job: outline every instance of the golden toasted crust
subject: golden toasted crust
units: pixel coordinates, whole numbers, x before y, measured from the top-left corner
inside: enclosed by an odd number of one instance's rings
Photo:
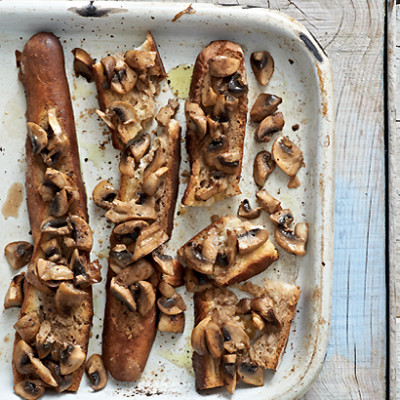
[[[219,286],[229,286],[236,283],[242,282],[262,272],[271,264],[279,258],[278,253],[271,242],[268,239],[265,243],[250,253],[236,256],[233,265],[228,268],[222,268],[215,266],[213,274],[208,275],[208,278],[212,280]],[[192,243],[202,243],[206,237],[208,237],[211,231],[216,228],[220,232],[225,232],[229,229],[233,229],[244,224],[241,220],[234,216],[228,215],[221,218],[208,226],[201,231],[178,250],[178,256],[183,265],[190,267],[190,264],[184,255],[185,249]],[[247,226],[250,226],[247,221]]]
[[[57,112],[57,119],[69,142],[69,153],[61,157],[56,168],[69,176],[77,187],[80,199],[72,204],[70,213],[87,219],[86,196],[80,170],[79,155],[72,108],[67,80],[65,75],[63,51],[60,42],[52,33],[38,33],[27,42],[22,53],[17,53],[17,62],[20,68],[19,76],[25,88],[27,103],[27,121],[39,124],[45,119],[49,108],[55,108]],[[87,298],[75,314],[69,317],[60,317],[54,309],[54,293],[46,295],[34,287],[25,278],[24,287],[24,300],[20,314],[21,318],[26,312],[37,310],[41,318],[52,320],[55,333],[61,341],[74,336],[75,343],[80,345],[86,354],[88,345],[89,335],[93,312],[91,287],[85,289],[87,293]],[[27,134],[26,145],[26,160],[27,164],[26,185],[27,203],[30,223],[35,246],[34,253],[28,271],[34,264],[39,254],[40,226],[43,220],[49,216],[49,207],[43,200],[38,190],[43,181],[46,168],[40,155],[33,155],[31,140]],[[85,368],[84,363],[78,370],[73,373],[73,384],[67,389],[71,391],[77,391]],[[13,364],[14,380],[15,385],[23,379]],[[20,339],[17,333],[15,344]],[[74,321],[76,316],[79,324]],[[64,323],[69,329],[63,328]]]
[[[186,144],[187,150],[191,167],[191,173],[187,187],[182,200],[182,204],[192,206],[209,206],[214,202],[235,196],[241,193],[239,186],[240,177],[242,165],[243,149],[247,116],[247,92],[238,98],[238,106],[236,112],[229,119],[229,148],[239,152],[240,156],[239,160],[239,164],[234,175],[228,175],[224,178],[228,183],[227,189],[216,194],[206,201],[199,200],[195,198],[196,191],[201,187],[201,181],[210,178],[211,170],[204,162],[201,155],[202,151],[202,146],[206,143],[203,138],[201,141],[193,130],[187,125]],[[247,86],[246,76],[243,51],[239,45],[229,41],[222,40],[212,42],[198,55],[195,64],[192,77],[189,95],[189,101],[201,105],[207,116],[208,112],[202,104],[202,90],[209,68],[209,60],[217,56],[228,54],[233,54],[240,59],[240,64],[237,72],[240,76],[244,85]]]

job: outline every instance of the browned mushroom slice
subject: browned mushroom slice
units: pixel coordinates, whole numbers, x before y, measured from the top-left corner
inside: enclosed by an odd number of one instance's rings
[[[126,267],[134,262],[133,257],[133,253],[129,250],[125,244],[117,244],[111,249],[110,254],[110,259],[112,259],[116,264],[122,268]]]
[[[289,229],[289,227],[293,221],[293,216],[290,210],[288,209],[283,209],[285,210],[280,210],[270,215],[270,219],[274,224],[276,226],[278,225],[283,227],[283,229]]]
[[[42,242],[40,246],[45,255],[46,259],[55,262],[59,261],[62,257],[62,251],[59,243],[57,239],[56,238],[52,238],[47,241],[43,242]]]
[[[215,105],[218,95],[217,93],[214,89],[212,83],[212,79],[210,73],[207,73],[204,78],[203,84],[201,90],[201,104],[205,107],[210,107]]]
[[[258,142],[269,142],[273,134],[283,129],[285,123],[283,115],[281,112],[277,112],[272,115],[268,116],[261,121],[258,126],[255,132],[255,140]]]
[[[171,119],[175,114],[179,106],[179,102],[177,100],[173,99],[169,99],[167,105],[161,108],[160,109],[157,114],[155,118],[159,126],[161,126],[166,127],[169,123]]]
[[[307,242],[308,236],[308,223],[298,223],[295,227],[294,232],[291,230],[285,229],[281,226],[277,225],[279,226],[275,229],[275,238],[279,246],[291,253],[296,254],[294,255],[304,256],[306,252],[305,247]]]
[[[251,300],[251,309],[261,316],[264,319],[269,322],[276,324],[280,326],[281,324],[279,317],[275,313],[273,301],[268,297],[265,296],[257,298]]]
[[[37,352],[40,359],[42,359],[48,356],[51,350],[52,344],[56,341],[51,333],[51,329],[52,329],[50,321],[44,320],[41,324],[38,332],[36,336],[36,340],[35,347]]]
[[[123,95],[127,93],[133,89],[136,84],[138,78],[138,74],[123,61],[119,59],[116,62],[111,80],[110,86],[113,91],[118,94]]]
[[[180,333],[184,332],[185,320],[185,316],[183,312],[182,313],[174,315],[168,315],[164,313],[161,313],[157,329],[161,332]]]
[[[91,383],[91,387],[94,391],[98,391],[104,388],[108,381],[108,375],[102,359],[100,354],[92,354],[86,363],[86,372],[89,379]]]
[[[209,59],[209,70],[211,75],[215,77],[226,77],[235,73],[236,73],[240,65],[241,61],[239,58],[231,56],[223,55],[217,55]]]
[[[116,65],[116,61],[114,57],[112,56],[108,56],[101,59],[101,64],[98,63],[93,65],[93,68],[98,69],[96,68],[102,69],[104,74],[107,78],[105,84],[107,85],[107,89],[109,89],[110,88],[111,80],[114,75],[114,70]]]
[[[93,191],[93,200],[97,206],[107,210],[111,208],[113,202],[117,196],[118,192],[109,181],[103,180],[96,185]]]
[[[227,321],[222,324],[222,332],[225,340],[224,344],[224,348],[227,352],[232,353],[246,349],[250,348],[250,343],[249,338],[243,328],[236,323]]]
[[[78,289],[71,283],[66,282],[62,282],[58,288],[55,297],[55,302],[56,308],[60,314],[66,316],[70,315],[73,309],[79,306],[82,302],[87,296],[86,292]]]
[[[74,248],[69,264],[70,269],[73,271],[74,277],[74,285],[80,288],[85,288],[91,285],[91,276],[89,276],[89,270],[93,267],[89,267],[87,259],[85,255],[80,255],[79,250]],[[94,279],[96,279],[96,272],[94,267],[94,271],[91,271],[92,274],[94,274]]]
[[[55,379],[52,375],[49,369],[43,364],[41,360],[32,356],[31,357],[30,359],[32,364],[35,369],[35,374],[47,385],[52,387],[56,387],[57,383]]]
[[[150,147],[151,142],[150,135],[148,134],[144,134],[142,135],[136,136],[130,144],[129,149],[136,162],[138,163],[144,155],[146,155]]]
[[[6,309],[14,307],[21,307],[23,300],[23,284],[25,276],[25,272],[23,272],[13,277],[5,297],[4,302],[4,308]]]
[[[62,375],[67,375],[75,371],[80,368],[80,367],[86,359],[86,355],[82,348],[79,345],[65,344],[60,354],[60,371]]]
[[[174,263],[175,260],[170,256],[163,254],[156,250],[152,252],[152,257],[160,271],[164,274],[171,275],[173,275],[175,270]]]
[[[64,236],[69,234],[70,232],[70,228],[67,221],[67,218],[62,218],[64,217],[58,218],[50,217],[46,219],[42,222],[41,229],[42,232],[51,234],[59,236]]]
[[[72,374],[65,375],[61,375],[60,368],[59,364],[53,361],[47,359],[43,361],[44,365],[48,368],[51,373],[57,384],[57,388],[56,386],[55,389],[58,393],[61,393],[68,389],[72,384],[73,382],[73,378]]]
[[[224,342],[224,338],[221,330],[217,324],[211,321],[205,328],[205,337],[206,343],[208,350],[212,357],[216,358],[220,358],[222,356],[224,348],[223,346]]]
[[[251,207],[248,199],[244,199],[240,204],[239,206],[237,215],[240,217],[248,219],[254,219],[259,217],[261,213],[261,208],[259,207],[252,209]]]
[[[175,290],[172,286],[162,281],[160,282],[159,289],[163,296],[157,300],[157,304],[160,310],[164,313],[168,315],[176,315],[181,313],[186,310],[186,306],[182,298]]]
[[[128,287],[122,285],[117,282],[116,277],[111,278],[110,287],[110,292],[119,300],[127,306],[130,311],[136,311],[137,307],[134,297],[131,291]]]
[[[231,395],[233,394],[236,388],[237,380],[237,375],[236,371],[237,367],[236,363],[237,361],[237,354],[227,354],[223,356],[221,366],[221,370],[224,382],[225,387]]]
[[[217,261],[219,265],[225,268],[228,268],[234,263],[237,252],[237,237],[236,233],[232,230],[228,229],[227,232],[227,238],[224,246],[219,252],[217,256]]]
[[[23,241],[19,241],[17,242],[13,242],[8,244],[4,249],[5,255],[8,261],[12,268],[16,270],[24,266],[29,263],[32,256],[33,251],[33,247],[30,243]]]
[[[187,291],[190,292],[196,293],[212,287],[212,283],[211,282],[207,277],[207,276],[200,273],[195,270],[188,268],[186,269],[185,270],[185,282]],[[218,255],[217,257],[217,262],[218,260]]]
[[[25,379],[15,384],[14,389],[15,393],[24,399],[29,400],[36,400],[43,396],[45,389],[44,383],[40,380],[36,379]]]
[[[71,234],[71,237],[64,238],[64,243],[67,247],[71,247],[76,248],[80,250],[89,252],[92,248],[93,244],[93,236],[92,231],[88,223],[81,217],[77,215],[72,215],[67,219]]]
[[[203,256],[203,246],[195,244],[194,242],[190,242],[186,247],[185,245],[184,253],[183,255],[188,264],[189,267],[199,272],[208,275],[213,273],[214,267],[214,263]]]
[[[88,82],[92,82],[92,67],[94,62],[90,55],[84,50],[79,48],[72,49],[72,51],[74,58],[73,66],[76,77],[83,76]]]
[[[268,233],[266,229],[260,228],[253,228],[248,231],[241,233],[237,235],[238,244],[238,248],[239,254],[246,254],[253,251],[259,247],[266,242],[268,238]]]
[[[303,154],[301,150],[287,137],[281,136],[274,141],[272,148],[272,154],[274,159],[276,163],[288,176],[292,176],[296,175],[299,169],[304,165]]]
[[[28,343],[32,343],[34,340],[39,330],[40,326],[39,314],[35,311],[31,311],[23,316],[14,324],[14,328],[23,340]]]
[[[122,101],[115,101],[111,103],[108,109],[109,112],[113,112],[115,117],[118,124],[124,124],[126,125],[137,121],[138,117],[135,109],[130,103]]]
[[[142,187],[144,192],[149,196],[153,196],[155,193],[162,180],[166,175],[169,169],[165,166],[161,167],[160,168],[153,171],[152,172],[151,165],[145,170],[143,177],[143,183]]]
[[[264,386],[264,373],[263,369],[255,365],[248,362],[241,362],[238,366],[237,372],[240,379],[241,380],[246,383],[255,386]]]
[[[185,106],[185,113],[188,130],[195,132],[200,141],[206,134],[207,130],[207,119],[201,107],[196,103],[186,101]]]
[[[282,102],[282,99],[278,96],[266,93],[261,93],[257,98],[251,110],[250,115],[251,119],[255,122],[259,122],[268,116],[276,112],[280,103]]]
[[[49,208],[50,214],[56,217],[60,217],[66,214],[67,214],[69,207],[69,202],[67,192],[64,188],[62,190],[56,193],[53,199],[50,204]]]
[[[146,202],[143,204],[138,204],[133,201],[128,202],[124,202],[119,200],[114,200],[112,207],[107,211],[105,215],[107,219],[114,223],[119,224],[131,220],[155,220],[157,216],[154,207],[150,202]]]
[[[42,259],[44,258],[39,258],[36,264],[36,268],[37,274],[40,279],[44,281],[54,281],[69,280],[74,278],[74,274],[72,270],[67,266],[55,263],[48,260]]]
[[[273,197],[264,189],[260,190],[256,193],[257,200],[262,208],[264,210],[271,214],[275,213],[281,209],[281,202]]]
[[[32,150],[34,154],[38,154],[43,150],[45,149],[48,144],[48,136],[46,131],[40,126],[32,122],[28,122],[27,124],[28,134],[31,141],[32,146]]]
[[[270,80],[271,77],[274,71],[274,61],[272,57],[269,52],[265,51],[258,51],[251,54],[250,60],[253,72],[257,80],[261,85],[266,86]]]
[[[143,281],[147,279],[153,274],[154,270],[152,266],[147,260],[141,259],[135,263],[121,270],[116,277],[117,283],[124,286],[129,286],[140,281]]]
[[[253,171],[253,176],[256,183],[260,188],[264,186],[266,180],[270,174],[275,170],[276,164],[269,151],[265,150],[258,153],[255,158],[254,162]]]
[[[208,351],[205,336],[205,330],[207,326],[211,321],[211,317],[207,315],[207,317],[198,323],[194,328],[191,335],[191,344],[193,348],[193,350],[199,354],[200,355],[204,355],[208,353]]]
[[[228,153],[223,153],[218,155],[217,158],[218,164],[216,165],[217,169],[226,173],[227,174],[231,175],[236,173],[239,166],[239,161],[240,163],[241,156],[239,152],[226,152]]]
[[[144,71],[150,68],[155,66],[156,62],[157,54],[155,51],[142,50],[136,49],[128,50],[125,54],[125,60],[130,67],[136,70],[140,71]]]
[[[168,235],[162,230],[158,223],[154,223],[149,226],[141,230],[141,231],[136,241],[134,254],[133,261],[135,261],[149,254],[154,250],[164,243],[169,239]]]
[[[153,287],[151,283],[146,281],[140,281],[134,285],[138,291],[137,302],[137,309],[140,315],[144,316],[148,314],[154,306],[156,301],[156,295]]]
[[[24,340],[19,340],[14,349],[13,354],[13,367],[21,374],[25,375],[34,373],[35,369],[30,360],[34,357],[33,348],[27,344]]]

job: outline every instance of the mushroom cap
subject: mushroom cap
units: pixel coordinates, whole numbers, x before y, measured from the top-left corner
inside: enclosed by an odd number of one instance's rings
[[[93,200],[96,205],[104,209],[110,209],[114,200],[117,196],[118,192],[111,183],[107,180],[103,180],[96,185],[93,191]]]
[[[68,282],[62,282],[58,288],[55,297],[55,304],[58,311],[61,315],[67,316],[71,314],[73,309],[81,305],[82,301],[88,296],[87,292],[76,288],[72,283]]]
[[[266,180],[270,174],[275,170],[276,164],[269,151],[264,150],[259,152],[256,156],[254,160],[253,171],[253,176],[256,183],[260,188],[264,186]]]
[[[168,315],[164,313],[161,312],[159,321],[157,329],[161,332],[180,333],[184,332],[185,320],[185,315],[183,312],[179,314],[173,315]]]
[[[237,371],[239,378],[244,382],[251,385],[256,386],[264,386],[264,373],[263,369],[255,365],[248,362],[241,362],[238,366]]]
[[[256,196],[257,200],[262,208],[266,211],[271,214],[276,212],[280,210],[281,208],[281,202],[272,196],[264,189],[257,191]]]
[[[23,285],[25,277],[25,272],[23,272],[13,277],[5,297],[4,302],[4,308],[6,309],[14,307],[20,307],[22,304],[24,296],[23,291]]]
[[[21,268],[30,262],[32,256],[33,250],[33,245],[25,241],[19,241],[10,243],[6,246],[4,250],[7,260],[13,269],[17,269]]]
[[[268,116],[276,112],[280,103],[282,102],[282,98],[278,96],[272,94],[266,93],[261,93],[257,98],[250,112],[250,118],[255,122],[259,122]]]
[[[98,391],[104,388],[108,381],[108,376],[107,371],[104,365],[101,355],[97,354],[92,354],[86,363],[86,372],[89,379],[91,383],[91,387],[94,391]]]
[[[219,326],[214,322],[210,322],[205,329],[205,337],[207,348],[209,352],[213,358],[220,358],[223,354],[224,348],[223,346],[224,342],[224,338],[221,330]]]
[[[84,50],[79,48],[76,48],[72,50],[74,57],[73,67],[76,77],[82,76],[88,81],[86,82],[91,82],[93,78],[92,73],[93,66],[94,62],[90,55]]]
[[[305,247],[307,242],[308,236],[308,223],[297,223],[294,231],[286,229],[282,226],[278,225],[275,231],[275,239],[279,246],[291,253],[300,256],[304,256],[306,252]]]
[[[122,285],[117,282],[116,277],[111,278],[110,287],[110,291],[114,296],[115,298],[119,300],[127,306],[130,311],[136,311],[137,307],[134,297],[131,291],[128,287]]]
[[[217,55],[211,58],[210,57],[209,62],[208,61],[210,74],[215,77],[226,77],[233,74],[237,72],[241,63],[241,59],[232,55],[233,56],[223,55]]]
[[[249,338],[245,331],[241,326],[233,322],[227,321],[222,324],[222,332],[225,340],[224,344],[224,348],[228,353],[233,353],[239,350],[248,349],[250,346]]]
[[[129,286],[140,281],[143,281],[147,279],[154,273],[154,269],[152,265],[147,261],[141,258],[140,260],[131,265],[127,266],[128,267],[122,269],[116,276],[116,280],[120,285]]]
[[[207,346],[205,338],[205,330],[207,326],[211,321],[211,316],[208,316],[205,318],[196,325],[193,330],[191,336],[191,344],[193,348],[193,350],[199,354],[200,355],[206,355],[208,352]]]
[[[139,290],[139,294],[137,298],[138,311],[141,316],[147,315],[153,308],[155,304],[156,300],[156,295],[153,287],[151,283],[146,281],[140,281],[135,285]]]
[[[221,371],[223,378],[225,387],[231,395],[233,394],[236,388],[237,380],[237,375],[236,371],[237,367],[236,362],[237,358],[237,354],[227,354],[223,356],[221,366]]]
[[[272,148],[272,154],[274,159],[276,163],[288,176],[292,176],[296,175],[298,171],[304,164],[303,154],[301,150],[287,137],[281,136],[274,141]]]
[[[89,225],[85,219],[77,215],[72,215],[68,217],[68,224],[71,233],[71,237],[64,238],[64,244],[68,247],[73,247],[83,251],[90,252],[92,248],[93,244],[93,234],[91,229]]]
[[[293,216],[290,210],[288,209],[283,209],[285,210],[280,210],[275,212],[275,213],[270,215],[270,219],[277,227],[277,225],[281,226],[285,229],[289,229],[289,227],[293,221]]]
[[[38,332],[40,327],[40,323],[39,316],[37,311],[31,311],[23,316],[14,324],[14,328],[23,340],[28,343],[32,343],[34,340]]]
[[[65,344],[62,349],[60,355],[60,371],[62,375],[67,375],[75,371],[80,368],[80,367],[86,359],[86,355],[82,348],[79,345]]]
[[[48,144],[48,136],[46,131],[40,126],[35,123],[31,122],[27,123],[28,134],[32,144],[32,150],[34,154],[38,154],[43,150],[45,149]]]
[[[237,214],[240,217],[248,219],[255,219],[259,217],[261,213],[261,207],[258,207],[254,209],[251,208],[250,204],[248,199],[245,199],[240,203]]]
[[[255,140],[258,142],[268,142],[271,140],[271,136],[275,133],[282,130],[284,126],[285,122],[282,112],[277,112],[264,118],[259,124],[255,132]]]
[[[129,67],[128,64],[121,60],[117,60],[112,75],[110,84],[111,90],[120,95],[123,95],[131,91],[135,86],[138,79],[138,75],[136,71]]]
[[[25,379],[15,384],[14,389],[15,393],[24,399],[29,400],[36,400],[43,396],[45,389],[44,385],[42,381],[37,379]]]
[[[263,244],[268,240],[268,230],[261,228],[254,228],[242,233],[237,235],[238,244],[238,248],[239,254],[247,254],[253,251],[259,247]]]
[[[32,347],[28,345],[25,341],[21,339],[17,343],[14,348],[13,355],[13,365],[19,373],[24,375],[33,373],[35,370],[34,366],[31,363],[31,359],[34,355]]]
[[[272,57],[269,52],[265,51],[259,51],[257,52],[253,52],[250,57],[251,66],[255,76],[257,80],[261,85],[266,86],[269,82],[272,75],[274,71],[274,61]]]
[[[42,222],[41,226],[41,230],[42,232],[60,236],[64,236],[69,234],[70,232],[70,228],[66,218],[64,217],[54,218],[56,217],[48,217]]]
[[[148,153],[150,146],[151,142],[150,135],[148,133],[144,134],[138,135],[130,142],[128,147],[130,152],[134,158],[137,163],[139,163],[142,158]]]

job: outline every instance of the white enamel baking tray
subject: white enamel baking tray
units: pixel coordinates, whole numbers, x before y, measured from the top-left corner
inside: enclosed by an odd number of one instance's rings
[[[25,101],[23,88],[18,80],[14,52],[22,49],[26,41],[37,31],[52,31],[59,37],[64,48],[67,72],[75,114],[83,175],[89,197],[90,218],[95,237],[93,258],[100,257],[105,273],[109,230],[100,210],[96,209],[90,197],[93,188],[100,179],[110,178],[118,187],[117,156],[110,143],[100,146],[108,137],[106,128],[93,113],[97,103],[94,85],[73,75],[71,49],[82,46],[94,57],[98,58],[117,51],[124,51],[142,43],[148,30],[152,30],[167,71],[181,64],[192,64],[203,47],[213,40],[226,39],[235,41],[242,45],[246,56],[249,85],[249,107],[262,90],[255,80],[250,67],[249,57],[252,51],[268,49],[275,61],[275,71],[266,91],[284,98],[279,110],[283,112],[286,122],[283,133],[299,145],[303,152],[306,165],[298,174],[302,186],[296,189],[287,189],[288,178],[278,167],[267,181],[266,188],[294,213],[297,222],[306,221],[311,225],[306,257],[295,257],[278,248],[280,259],[252,281],[260,283],[265,279],[280,279],[298,284],[302,292],[287,345],[277,372],[266,371],[264,388],[239,386],[232,398],[237,399],[291,399],[300,397],[309,387],[321,369],[328,342],[331,298],[333,246],[334,164],[334,120],[332,80],[329,62],[320,46],[305,28],[293,19],[275,11],[197,4],[192,6],[194,13],[182,15],[175,23],[173,17],[189,5],[176,3],[96,2],[89,6],[87,2],[4,2],[0,2],[0,109],[1,131],[0,158],[2,181],[0,188],[0,208],[4,205],[12,183],[24,183]],[[110,380],[108,386],[100,393],[92,393],[84,376],[78,399],[97,399],[134,397],[142,400],[154,395],[161,399],[181,397],[186,399],[201,398],[194,388],[194,376],[191,367],[190,333],[193,321],[192,297],[181,290],[188,305],[186,329],[183,335],[158,334],[145,371],[139,383],[123,384]],[[173,236],[168,246],[170,254],[210,222],[210,215],[236,213],[240,199],[248,198],[255,207],[255,186],[252,176],[252,165],[255,154],[263,148],[270,149],[272,143],[258,144],[253,140],[254,125],[248,124],[241,186],[242,196],[219,203],[208,209],[186,209],[179,205],[185,185],[181,182]],[[1,398],[15,398],[12,387],[11,356],[14,325],[19,309],[3,311],[0,318],[0,376]],[[18,216],[5,218],[5,208],[0,215],[0,248],[15,240],[30,240],[26,208],[24,200],[18,209]],[[104,298],[104,283],[94,287],[95,316],[89,353],[100,351]],[[4,297],[13,272],[2,255],[1,268],[0,297]],[[273,240],[273,229],[264,212],[256,222],[268,227]],[[216,390],[207,395],[211,399],[230,397],[224,390]],[[159,101],[162,106],[172,94],[166,84]],[[182,143],[183,159],[180,171],[188,170],[187,157]],[[178,117],[183,126],[183,102]],[[72,394],[63,394],[65,399],[77,398]],[[300,125],[296,132],[291,128],[294,124]]]

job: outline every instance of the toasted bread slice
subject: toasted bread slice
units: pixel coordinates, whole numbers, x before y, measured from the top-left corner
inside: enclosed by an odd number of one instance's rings
[[[24,283],[24,299],[20,314],[20,321],[29,314],[38,328],[46,325],[49,331],[47,338],[49,352],[43,366],[38,333],[33,337],[25,333],[22,323],[18,325],[13,354],[13,369],[16,392],[20,394],[23,387],[30,389],[24,382],[35,380],[38,387],[52,386],[57,391],[77,391],[84,371],[93,311],[91,283],[99,279],[98,273],[88,264],[91,245],[91,231],[87,223],[86,196],[80,170],[79,157],[73,113],[67,80],[65,75],[63,51],[59,41],[52,33],[38,33],[29,40],[21,53],[17,52],[17,64],[20,68],[19,76],[26,90],[28,131],[26,142],[26,188],[28,212],[34,243],[34,250]],[[21,367],[21,338],[32,348],[31,364]],[[73,348],[79,356],[79,362],[69,369],[62,366],[61,351],[65,361]],[[45,384],[40,382],[46,376],[44,367],[49,371],[53,379],[48,376]],[[71,296],[62,290],[76,293],[75,300],[70,304]],[[59,367],[68,376],[62,377],[56,372]],[[63,227],[56,223],[51,230],[51,221],[63,222]],[[56,268],[60,268],[67,274],[62,277]]]
[[[247,111],[247,84],[243,52],[239,44],[221,40],[213,42],[201,51],[195,63],[190,89],[189,99],[186,103],[185,110],[187,126],[186,142],[191,168],[189,181],[182,200],[183,205],[194,206],[208,206],[217,201],[240,194],[239,182],[241,173]]]
[[[235,216],[229,215],[221,218],[204,229],[178,250],[178,256],[182,264],[203,274],[220,286],[226,286],[243,281],[264,271],[270,264],[278,259],[278,254],[272,243],[268,239],[268,234],[264,228],[256,227],[248,221],[244,222]]]

